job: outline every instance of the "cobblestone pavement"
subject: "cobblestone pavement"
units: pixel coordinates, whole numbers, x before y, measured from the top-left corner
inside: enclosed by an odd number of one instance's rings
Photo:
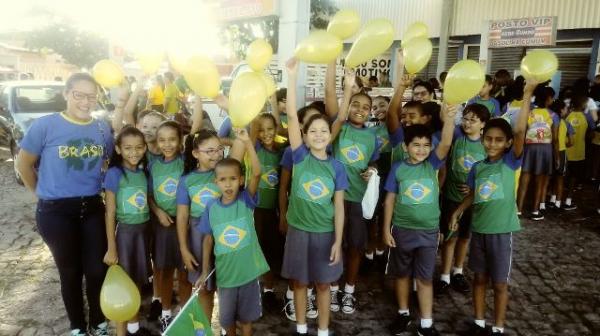
[[[551,215],[543,222],[523,221],[524,230],[516,235],[507,328],[508,335],[600,335],[600,220],[595,211],[597,193],[587,187],[575,197],[582,205],[574,212]],[[38,336],[67,335],[68,323],[60,295],[59,282],[51,255],[36,231],[34,219],[34,198],[13,180],[11,161],[0,161],[0,277],[0,335]],[[338,335],[388,335],[387,327],[391,322],[396,310],[391,289],[391,282],[376,273],[361,279],[357,292],[359,305],[358,311],[352,315],[334,314],[332,324]],[[437,328],[445,335],[454,335],[463,328],[463,323],[472,317],[471,297],[453,292],[435,301],[434,317]],[[265,315],[255,326],[255,335],[286,335],[295,327],[279,313]],[[492,299],[488,292],[488,322],[491,318]],[[316,331],[316,322],[310,320],[309,330]],[[278,288],[283,291],[285,283],[281,281]]]

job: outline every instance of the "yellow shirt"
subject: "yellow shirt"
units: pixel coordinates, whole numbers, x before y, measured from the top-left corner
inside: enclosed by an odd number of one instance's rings
[[[560,120],[559,124],[558,135],[558,139],[559,151],[563,151],[566,150],[567,128],[566,124],[564,120]]]
[[[544,108],[536,108],[532,110],[528,119],[528,127],[525,140],[527,144],[548,144],[552,143],[552,128],[553,122],[552,117],[548,109]]]
[[[179,91],[177,87],[174,83],[170,83],[172,84],[168,84],[165,88],[164,95],[165,101],[165,103],[168,98],[169,100],[168,106],[165,106],[165,112],[169,114],[176,114],[179,110],[179,104],[177,99],[179,94]]]
[[[160,85],[156,84],[158,85],[154,85],[149,91],[148,94],[148,98],[150,102],[151,105],[163,105],[164,101],[164,94],[162,89]]]
[[[585,139],[586,133],[588,126],[587,120],[583,112],[572,112],[567,116],[566,121],[571,124],[575,132],[574,135],[574,141],[573,146],[566,149],[567,157],[568,161],[581,161],[585,159]]]

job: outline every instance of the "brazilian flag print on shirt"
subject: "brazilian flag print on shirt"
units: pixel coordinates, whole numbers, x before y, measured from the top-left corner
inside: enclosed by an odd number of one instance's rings
[[[396,194],[396,199],[392,219],[393,225],[407,229],[426,230],[437,229],[439,226],[440,211],[439,206],[439,188],[437,176],[438,171],[444,162],[438,158],[435,152],[431,152],[427,160],[413,165],[406,160],[394,164],[387,178],[385,186],[386,191]]]
[[[488,234],[507,233],[520,230],[520,223],[516,213],[515,186],[516,170],[520,168],[522,158],[515,158],[513,150],[510,150],[500,159],[492,162],[487,159],[476,163],[468,175],[467,182],[474,194],[474,199],[472,209],[472,231],[477,233]]]
[[[466,184],[468,174],[474,164],[486,158],[486,153],[480,139],[471,140],[463,133],[461,128],[457,127],[455,131],[454,139],[450,155],[450,167],[448,171],[446,183],[444,190],[444,196],[448,199],[455,202],[462,202],[464,196],[459,189],[460,185]]]
[[[184,169],[184,163],[182,157],[178,157],[168,162],[166,162],[162,159],[153,162],[150,166],[150,173],[152,181],[152,186],[154,199],[158,206],[160,208],[172,216],[176,216],[176,195],[178,184]]]
[[[356,202],[361,202],[367,187],[367,182],[360,176],[368,167],[369,162],[376,161],[379,157],[379,153],[376,133],[374,129],[370,128],[358,128],[353,126],[346,122],[342,127],[340,132],[337,138],[333,144],[333,149],[334,157],[343,164],[347,174],[350,186],[345,193],[345,200]]]
[[[220,199],[211,202],[200,220],[199,231],[205,234],[212,234],[214,241],[214,247],[217,287],[222,288],[232,288],[241,286],[256,279],[270,269],[268,265],[258,242],[254,224],[253,212],[256,205],[256,197],[250,197],[246,191],[241,191],[236,200],[229,204],[223,204]]]
[[[344,167],[340,162],[330,157],[324,160],[320,160],[312,155],[306,146],[302,145],[292,152],[293,163],[291,189],[287,216],[288,224],[297,229],[309,232],[334,232],[334,209],[333,198],[336,191],[345,190],[348,186],[348,181]]]
[[[258,187],[258,203],[257,207],[267,209],[274,209],[277,204],[279,185],[279,180],[280,172],[279,163],[282,157],[283,151],[279,150],[271,151],[265,148],[257,141],[256,148],[257,155],[261,166],[261,175]]]
[[[125,168],[111,167],[107,172],[105,178],[105,189],[114,193],[116,197],[116,219],[119,223],[130,224],[141,224],[149,221],[149,209],[147,199],[147,195],[148,185],[145,173],[141,170],[132,171]]]
[[[195,219],[197,219],[201,217],[210,201],[219,198],[221,195],[220,191],[214,182],[215,178],[214,170],[203,172],[193,171],[182,177],[177,189],[177,205],[190,205],[190,216]]]

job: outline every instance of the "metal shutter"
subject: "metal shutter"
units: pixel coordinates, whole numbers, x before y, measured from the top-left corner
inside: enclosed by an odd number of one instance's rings
[[[469,45],[467,48],[467,59],[477,61],[475,62],[479,62],[480,46],[478,45]]]
[[[561,89],[567,86],[572,85],[575,80],[582,77],[587,77],[590,60],[592,41],[588,40],[589,41],[571,41],[557,42],[556,47],[547,48],[549,47],[528,48],[528,50],[537,49],[543,49],[551,51],[555,53],[559,62],[559,69],[561,72]]]
[[[511,47],[507,48],[494,48],[489,50],[491,62],[490,67],[490,74],[493,74],[497,71],[501,69],[506,69],[512,74],[515,70],[519,70],[520,66],[521,60],[525,54],[525,48],[521,47]]]

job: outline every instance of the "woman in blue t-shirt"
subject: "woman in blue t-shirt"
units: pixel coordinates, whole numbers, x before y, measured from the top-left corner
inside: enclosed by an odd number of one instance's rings
[[[92,119],[91,112],[97,104],[98,85],[90,74],[76,73],[67,80],[64,94],[67,104],[66,111],[45,116],[34,121],[20,145],[21,149],[17,161],[17,167],[24,183],[38,198],[36,217],[38,230],[53,255],[60,277],[62,296],[70,322],[71,335],[86,335],[88,325],[84,314],[82,280],[85,275],[87,300],[89,307],[89,331],[91,335],[108,335],[107,325],[99,304],[100,291],[106,270],[103,260],[107,245],[104,223],[104,205],[100,194],[103,177],[103,166],[113,149],[113,138],[109,125],[104,122]]]

